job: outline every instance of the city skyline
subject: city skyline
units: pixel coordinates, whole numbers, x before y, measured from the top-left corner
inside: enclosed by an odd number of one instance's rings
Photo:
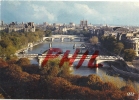
[[[122,25],[129,25],[138,26],[139,24],[139,13],[137,13],[139,8],[139,2],[135,2],[127,1],[129,2],[121,1],[123,2],[117,1],[119,2],[113,1],[115,2],[105,1],[86,1],[88,2],[82,1],[36,1],[19,1],[15,0],[17,1],[1,1],[1,20],[2,20],[6,23],[10,23],[14,21],[21,22],[30,22],[40,23],[40,24],[44,22],[53,23],[65,23],[74,22],[75,24],[79,24],[80,22],[80,20],[88,20],[88,24],[95,24]]]

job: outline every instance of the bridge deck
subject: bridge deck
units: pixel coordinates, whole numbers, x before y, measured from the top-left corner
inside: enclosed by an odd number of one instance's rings
[[[123,60],[123,58],[114,56],[98,56],[97,55],[96,60],[103,60],[108,61],[119,60],[117,59]],[[24,57],[29,58],[35,58],[36,57],[41,58],[45,58],[46,56],[46,54],[40,54],[42,55],[38,54],[18,54],[19,59],[20,58]],[[76,58],[77,59],[81,59],[83,55],[78,54]],[[91,59],[92,55],[87,55],[85,59]],[[56,55],[54,54],[50,55],[47,55],[47,57],[51,57],[50,58]],[[73,55],[74,54],[69,54],[68,56],[70,59]],[[62,58],[63,56],[63,54],[60,54],[58,57]]]
[[[74,39],[78,38],[81,39],[85,39],[89,37],[85,37],[73,35],[53,35],[50,37],[43,37],[43,40],[48,39],[52,39],[52,40],[57,38],[62,39],[68,38],[69,39]]]

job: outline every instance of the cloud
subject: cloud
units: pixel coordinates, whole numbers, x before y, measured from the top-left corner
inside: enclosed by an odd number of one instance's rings
[[[52,13],[48,11],[46,7],[42,6],[41,7],[34,4],[32,5],[31,5],[34,11],[33,17],[37,19],[41,19],[41,18],[45,19],[48,18],[48,20],[53,21],[55,17],[54,18],[54,14],[52,14]]]
[[[88,7],[90,6],[83,4],[77,4],[77,3],[73,6],[75,6],[75,10],[76,9],[85,15],[87,14],[88,16],[88,14],[98,16],[100,14],[95,10]]]
[[[11,5],[15,7],[21,6],[19,5],[21,4],[20,1],[8,1],[7,4],[8,2],[10,6]]]
[[[88,5],[84,4],[76,4],[78,3],[74,4],[75,9],[74,7],[75,11],[76,9],[76,13],[80,14],[83,18],[88,19],[86,20],[93,18],[91,19],[96,18],[100,16],[99,12],[94,9],[89,7]]]
[[[134,5],[139,8],[139,2],[135,2]]]
[[[83,1],[38,1],[31,0],[29,1],[2,1],[1,4],[1,19],[5,21],[6,22],[19,21],[17,22],[28,21],[33,21],[37,23],[41,23],[47,21],[45,22],[51,23],[60,22],[65,23],[74,22],[78,24],[82,19],[88,20],[89,23],[102,24],[126,24],[139,25],[139,13],[137,13],[139,8],[139,2],[123,2],[117,1],[119,2],[98,1],[100,2],[92,1],[85,2]]]

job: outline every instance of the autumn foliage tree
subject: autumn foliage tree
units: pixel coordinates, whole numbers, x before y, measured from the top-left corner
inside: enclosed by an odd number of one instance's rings
[[[30,64],[30,60],[26,58],[20,58],[17,62],[17,64],[21,66],[25,66]]]
[[[98,100],[129,100],[133,99],[133,100],[137,97],[127,97],[127,92],[136,92],[133,87],[127,86],[125,86],[121,88],[119,88],[114,84],[110,82],[103,82],[100,77],[94,74],[93,74],[86,76],[74,75],[70,75],[71,71],[69,71],[69,64],[65,63],[60,69],[59,64],[59,59],[53,59],[49,60],[45,66],[41,69],[36,68],[40,66],[35,66],[28,63],[26,66],[24,63],[19,63],[20,62],[25,61],[20,59],[19,59],[18,63],[13,63],[8,63],[2,60],[0,60],[0,64],[4,64],[4,66],[0,68],[0,84],[6,92],[6,93],[10,95],[10,98],[15,99],[19,98],[26,99],[74,99],[93,100],[91,99]]]
[[[2,68],[8,66],[8,64],[7,64],[5,60],[4,62],[4,60],[0,58],[0,68]]]
[[[96,90],[102,90],[103,82],[100,78],[99,76],[92,74],[90,75],[89,75],[87,79],[88,79],[87,84],[91,89]]]
[[[138,98],[138,94],[132,86],[128,85],[127,86],[123,86],[121,89],[121,90],[124,94],[125,96],[124,97],[125,100],[137,100]],[[130,92],[134,93],[134,96],[128,96],[127,93],[132,93]],[[127,95],[125,95],[125,94],[126,94]]]

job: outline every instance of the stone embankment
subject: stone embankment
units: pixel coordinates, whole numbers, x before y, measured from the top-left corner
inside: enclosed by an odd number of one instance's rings
[[[41,43],[43,43],[43,41],[39,41],[41,42],[32,43],[32,46],[29,46],[28,44],[28,46],[16,51],[15,55],[17,55],[21,52],[24,52],[25,50],[29,50],[28,49],[33,47]],[[29,44],[30,44],[30,43],[29,42]]]

